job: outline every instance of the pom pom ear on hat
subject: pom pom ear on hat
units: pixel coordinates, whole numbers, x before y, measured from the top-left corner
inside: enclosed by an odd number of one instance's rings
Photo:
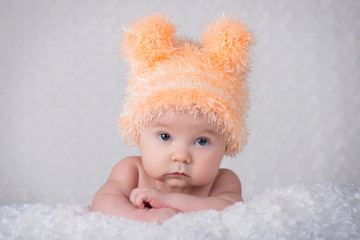
[[[202,33],[203,46],[202,51],[210,59],[211,63],[216,65],[227,73],[240,73],[248,70],[249,66],[249,49],[253,42],[251,34],[247,29],[246,26],[237,19],[231,16],[222,15],[214,22],[210,22]]]
[[[124,28],[121,51],[124,57],[129,63],[132,68],[148,66],[152,66],[157,62],[166,59],[174,51],[175,35],[175,28],[167,15],[161,14],[155,14],[145,17],[132,23],[130,28]]]
[[[211,122],[216,123],[226,139],[228,145],[226,155],[234,155],[245,147],[247,136],[246,121],[248,106],[248,91],[246,78],[249,67],[249,49],[253,42],[250,33],[242,23],[233,17],[222,16],[208,25],[202,36],[203,44],[199,41],[175,37],[175,28],[167,15],[155,14],[133,22],[128,29],[124,29],[122,44],[122,54],[131,67],[129,83],[127,94],[118,123],[118,128],[125,141],[133,145],[137,145],[142,131],[148,127],[153,119],[168,112],[185,111],[192,113],[200,113],[208,117]]]

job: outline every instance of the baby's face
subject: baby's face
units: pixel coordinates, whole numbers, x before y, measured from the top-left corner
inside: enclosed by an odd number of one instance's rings
[[[203,186],[215,179],[222,159],[226,149],[226,145],[224,136],[218,132],[216,126],[209,123],[207,119],[201,115],[195,117],[186,113],[177,113],[172,116],[165,115],[153,121],[149,128],[142,133],[139,144],[142,156],[143,165],[145,170],[150,177],[165,184],[169,191],[181,191],[194,186]]]

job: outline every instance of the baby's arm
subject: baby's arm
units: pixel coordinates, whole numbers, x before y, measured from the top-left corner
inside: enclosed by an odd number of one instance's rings
[[[91,208],[92,211],[98,211],[106,214],[120,216],[131,219],[137,220],[158,222],[160,223],[169,218],[177,213],[176,210],[168,208],[156,209],[151,209],[147,208],[139,209],[130,202],[129,197],[132,190],[138,186],[138,169],[137,165],[138,159],[135,157],[129,157],[119,162],[112,171],[108,180],[94,196]]]
[[[222,210],[231,205],[242,200],[241,193],[241,184],[239,179],[233,171],[225,169],[222,169],[216,179],[209,195],[209,197],[199,197],[187,194],[179,193],[167,193],[152,189],[137,188],[132,191],[130,199],[133,203],[135,205],[142,209],[143,205],[143,202],[149,202],[150,205],[156,208],[166,207],[175,209],[181,212],[191,212],[209,209]]]

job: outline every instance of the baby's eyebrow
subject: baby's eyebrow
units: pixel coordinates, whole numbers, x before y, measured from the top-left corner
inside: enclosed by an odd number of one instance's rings
[[[201,133],[202,132],[212,135],[217,135],[218,133],[216,130],[212,129],[201,129]]]
[[[169,127],[173,125],[169,124],[168,124],[164,122],[156,122],[150,126],[153,127]]]
[[[155,122],[154,124],[150,125],[150,128],[157,129],[159,130],[160,129],[166,130],[171,128],[174,125],[162,122]]]
[[[216,136],[220,133],[215,129],[206,127],[204,128],[201,127],[201,125],[200,123],[196,131],[197,132],[201,134],[207,134]],[[151,128],[164,128],[166,129],[174,127],[174,125],[165,121],[155,121],[151,126]]]

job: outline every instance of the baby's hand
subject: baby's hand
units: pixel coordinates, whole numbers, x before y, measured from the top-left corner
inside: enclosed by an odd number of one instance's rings
[[[164,192],[151,188],[136,188],[134,189],[133,189],[130,195],[130,200],[133,204],[134,205],[139,208],[145,208],[145,203],[149,203],[152,208],[164,208],[168,207],[167,201],[168,193]]]

